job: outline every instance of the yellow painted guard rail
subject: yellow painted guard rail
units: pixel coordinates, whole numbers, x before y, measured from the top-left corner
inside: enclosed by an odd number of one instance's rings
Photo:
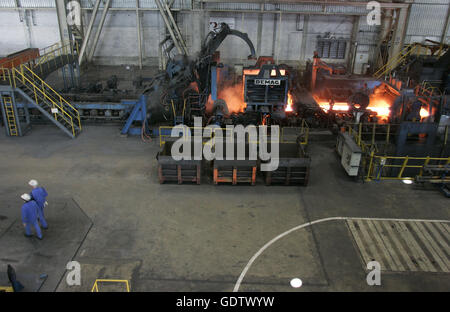
[[[413,55],[428,55],[428,51],[430,48],[420,43],[414,43],[406,46],[396,55],[391,58],[386,64],[381,67],[375,72],[373,76],[377,78],[380,78],[390,73],[394,69],[401,63],[406,60],[408,56]],[[444,45],[440,45],[440,47],[435,55],[440,57],[444,51]]]
[[[91,290],[91,292],[99,292],[98,284],[101,283],[121,283],[125,284],[126,288],[126,292],[130,292],[130,288],[128,280],[124,280],[108,279],[96,279],[96,280]]]
[[[300,140],[299,144],[304,145],[308,145],[309,127],[304,119],[302,122],[301,127],[285,127],[281,128],[278,139],[282,143],[297,143],[296,137],[300,135]],[[222,136],[225,132],[225,137],[229,135],[232,137],[233,132],[230,132],[230,129],[224,128],[216,128],[194,127],[189,127],[191,134],[197,130],[202,130],[203,135],[203,139],[213,139],[214,143],[215,131],[222,131]],[[166,138],[171,137],[171,132],[174,126],[159,126],[159,141],[161,146],[166,143]],[[293,140],[289,138],[287,132],[291,132],[297,134]],[[203,144],[208,144],[207,142],[203,142]],[[259,140],[258,142],[253,142],[259,144]]]
[[[1,74],[0,78],[4,81],[8,81],[11,87],[15,88],[20,87],[25,88],[33,92],[32,95],[37,105],[41,106],[44,105],[53,109],[57,109],[58,111],[53,110],[53,114],[55,119],[61,118],[66,121],[70,125],[73,136],[76,136],[76,131],[75,124],[81,131],[81,122],[80,115],[77,109],[74,107],[49,85],[36,74],[26,65],[23,64],[19,66],[11,69],[1,68]]]

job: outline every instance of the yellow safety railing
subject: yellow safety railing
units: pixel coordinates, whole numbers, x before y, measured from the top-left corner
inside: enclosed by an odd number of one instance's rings
[[[360,123],[358,124],[349,124],[346,129],[349,133],[354,139],[356,144],[360,147],[363,153],[369,153],[372,151],[378,152],[378,145],[383,144],[386,146],[390,144],[394,135],[392,131],[396,124],[386,124],[368,123],[366,124]]]
[[[130,292],[130,288],[128,280],[124,280],[108,279],[96,279],[96,280],[91,290],[91,292],[99,292],[98,284],[101,283],[121,283],[125,284],[126,288],[126,292]]]
[[[77,109],[73,106],[49,85],[36,74],[26,65],[23,64],[18,67],[10,69],[2,68],[2,74],[1,79],[8,81],[11,86],[15,88],[19,86],[23,86],[32,91],[36,104],[42,103],[51,108],[59,110],[53,115],[56,120],[58,117],[63,119],[71,125],[73,136],[76,136],[75,123],[81,131],[81,122],[80,115]],[[46,100],[44,101],[39,101],[40,97]]]
[[[431,96],[435,95],[439,96],[443,94],[442,93],[438,86],[434,86],[429,82],[423,82],[421,85],[421,89],[419,90],[420,94],[419,95]]]
[[[13,287],[9,286],[0,286],[0,293],[3,292],[14,292],[14,291]]]
[[[59,42],[48,47],[40,49],[40,56],[35,59],[35,63],[33,68],[40,68],[41,72],[45,69],[44,64],[47,63],[47,66],[50,66],[52,60],[57,66],[57,58],[62,57],[67,57],[67,63],[71,62],[69,61],[69,54],[73,56],[78,55],[78,42],[62,41],[64,42]]]
[[[420,43],[414,43],[405,46],[398,54],[393,56],[390,60],[376,71],[373,76],[377,78],[380,78],[390,73],[394,69],[402,62],[406,60],[408,56],[413,55],[428,55],[430,50],[430,46],[427,46]],[[442,44],[440,48],[435,55],[440,56],[444,53],[444,47]]]
[[[366,181],[377,180],[413,180],[417,176],[422,176],[424,167],[433,163],[440,165],[447,166],[450,162],[450,157],[445,158],[425,157],[394,156],[383,156],[375,155],[375,151],[372,151],[369,159],[369,165],[365,179]],[[405,175],[405,169],[415,169],[416,174],[412,175],[412,174]],[[388,169],[391,168],[398,168],[398,173],[394,174],[389,174]]]
[[[379,151],[378,144],[384,144],[388,145],[392,140],[396,124],[364,124],[360,123],[355,125],[348,125],[347,131],[353,138],[355,142],[361,149],[363,153],[363,167],[367,169],[364,175],[365,181],[378,180],[413,180],[417,176],[422,176],[424,166],[431,165],[442,165],[447,166],[450,162],[450,157],[422,157],[398,156],[376,155]],[[446,126],[444,131],[443,146],[447,145],[449,130],[449,126]],[[411,169],[406,173],[405,171]]]
[[[307,123],[303,118],[302,122],[300,127],[282,127],[281,130],[281,136],[280,134],[281,143],[297,143],[297,138],[300,137],[300,141],[299,144],[303,145],[307,145],[308,144],[309,134],[309,127]],[[291,135],[287,133],[292,132]],[[293,139],[289,138],[293,137]]]
[[[186,139],[195,135],[195,130],[201,130],[202,134],[202,144],[210,144],[208,143],[212,138],[214,143],[214,139],[217,132],[221,131],[222,138],[225,132],[225,138],[228,134],[232,137],[233,132],[226,128],[217,128],[195,127],[183,127],[183,132],[180,134],[179,132],[179,137],[182,137]],[[176,126],[159,126],[159,137],[160,147],[166,143],[166,138],[172,137],[172,131]],[[181,126],[183,125],[178,125]]]
[[[6,121],[8,125],[9,131],[9,135],[12,136],[17,136],[19,135],[17,126],[15,113],[12,101],[12,98],[8,96],[3,96],[2,98],[4,109],[6,116]]]
[[[271,138],[271,140],[275,140],[284,143],[298,143],[302,145],[308,145],[309,128],[306,122],[303,119],[301,127],[285,127],[281,128],[281,133],[278,133],[278,138]],[[224,138],[229,136],[233,141],[234,134],[234,130],[226,128],[216,128],[194,127],[183,127],[183,133],[180,134],[180,137],[188,138],[194,134],[195,130],[202,130],[202,138],[203,144],[209,144],[212,138],[212,144],[215,144],[216,133],[221,130],[220,136]],[[172,129],[176,126],[159,126],[159,138],[160,146],[166,143],[167,138],[171,136]],[[295,139],[293,140],[286,139],[287,135],[286,134],[287,130],[291,130],[292,128],[296,133]],[[259,140],[255,141],[250,140],[249,143],[253,143],[260,144]],[[261,126],[254,126],[250,125],[250,127],[254,127],[256,128]],[[300,137],[300,142],[297,141],[297,137]],[[186,133],[189,129],[190,133]]]

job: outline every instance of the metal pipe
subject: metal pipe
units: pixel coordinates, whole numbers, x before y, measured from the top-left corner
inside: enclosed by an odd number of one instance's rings
[[[80,51],[79,59],[78,62],[81,66],[82,63],[83,57],[84,56],[88,41],[90,37],[93,26],[98,10],[100,4],[100,0],[97,0],[97,1],[95,4],[93,12],[88,27],[85,37],[84,37]]]
[[[142,69],[142,48],[141,29],[141,25],[139,9],[139,0],[136,0],[136,13],[137,21],[136,19],[137,25],[137,32],[138,42],[139,60],[139,68]]]
[[[272,48],[272,54],[271,52],[272,57],[275,57],[276,48],[276,44],[277,34],[276,36],[277,30],[277,17],[276,13],[274,13],[273,18],[273,25]]]
[[[307,41],[309,21],[309,15],[304,15],[303,18],[303,22],[302,39],[301,43],[300,60],[301,62],[305,62],[306,50]]]
[[[441,38],[441,44],[445,44],[445,39],[447,35],[448,30],[450,22],[450,6],[449,4],[446,19],[446,21],[444,25],[443,32]]]
[[[88,61],[91,62],[101,33],[106,17],[111,1],[112,0],[107,0],[106,4],[104,6],[100,22],[97,30],[94,39],[93,45],[88,55]]]
[[[64,26],[62,25],[67,25],[66,18],[65,14],[62,15],[61,13],[63,12],[65,13],[66,12],[65,7],[65,1],[63,0],[55,0],[56,11],[59,29],[60,35],[60,41],[63,42],[64,40]]]
[[[279,18],[278,33],[276,44],[276,63],[277,64],[279,63],[280,51],[281,46],[280,43],[281,33],[282,17],[282,13],[280,10],[279,14]]]
[[[406,25],[408,17],[408,8],[404,8],[397,12],[396,21],[396,25],[393,38],[392,37],[391,44],[392,44],[389,52],[389,58],[388,62],[397,57],[403,48],[405,34],[406,32]]]
[[[258,16],[257,36],[257,47],[256,52],[257,50],[257,55],[261,55],[261,51],[262,35],[263,13],[259,13]],[[261,12],[264,8],[264,5],[261,5]]]
[[[155,0],[156,3],[165,23],[171,37],[177,49],[180,54],[183,54],[183,52],[175,35],[166,16],[162,5],[160,1],[161,0]]]

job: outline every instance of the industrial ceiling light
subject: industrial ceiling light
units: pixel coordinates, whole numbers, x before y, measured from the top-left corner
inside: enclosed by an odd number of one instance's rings
[[[413,181],[408,179],[404,179],[401,181],[405,184],[413,184]]]
[[[295,278],[291,280],[290,283],[293,288],[300,288],[302,285],[302,280],[298,278]]]

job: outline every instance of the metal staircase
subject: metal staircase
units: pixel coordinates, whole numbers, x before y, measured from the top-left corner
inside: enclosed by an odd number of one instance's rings
[[[72,64],[77,61],[76,52],[72,49],[70,45],[63,45],[57,44],[55,48],[51,48],[48,52],[44,51],[44,53],[31,64],[26,65],[22,64],[18,66],[10,68],[0,68],[0,87],[9,87],[12,95],[15,92],[19,93],[25,100],[32,104],[45,116],[64,132],[72,138],[75,138],[82,130],[79,111],[65,99],[48,84],[44,80],[50,73],[68,64]],[[11,129],[16,129],[16,131],[10,131],[10,135],[18,135],[17,128],[18,128],[16,115],[14,115],[14,125]],[[13,101],[4,101],[5,111],[7,113],[6,106],[11,107],[14,113],[14,108]]]
[[[5,120],[7,124],[6,126],[8,127],[10,136],[18,136],[18,129],[16,121],[16,115],[12,101],[12,98],[8,96],[2,96],[2,101],[5,114]]]
[[[445,52],[444,47],[441,45],[437,51],[434,51],[430,49],[430,46],[427,46],[420,43],[414,43],[406,46],[396,55],[391,58],[372,75],[376,78],[380,78],[389,74],[393,71],[400,66],[406,66],[410,60],[412,56],[428,55],[430,52],[430,50],[433,55],[440,56]]]

